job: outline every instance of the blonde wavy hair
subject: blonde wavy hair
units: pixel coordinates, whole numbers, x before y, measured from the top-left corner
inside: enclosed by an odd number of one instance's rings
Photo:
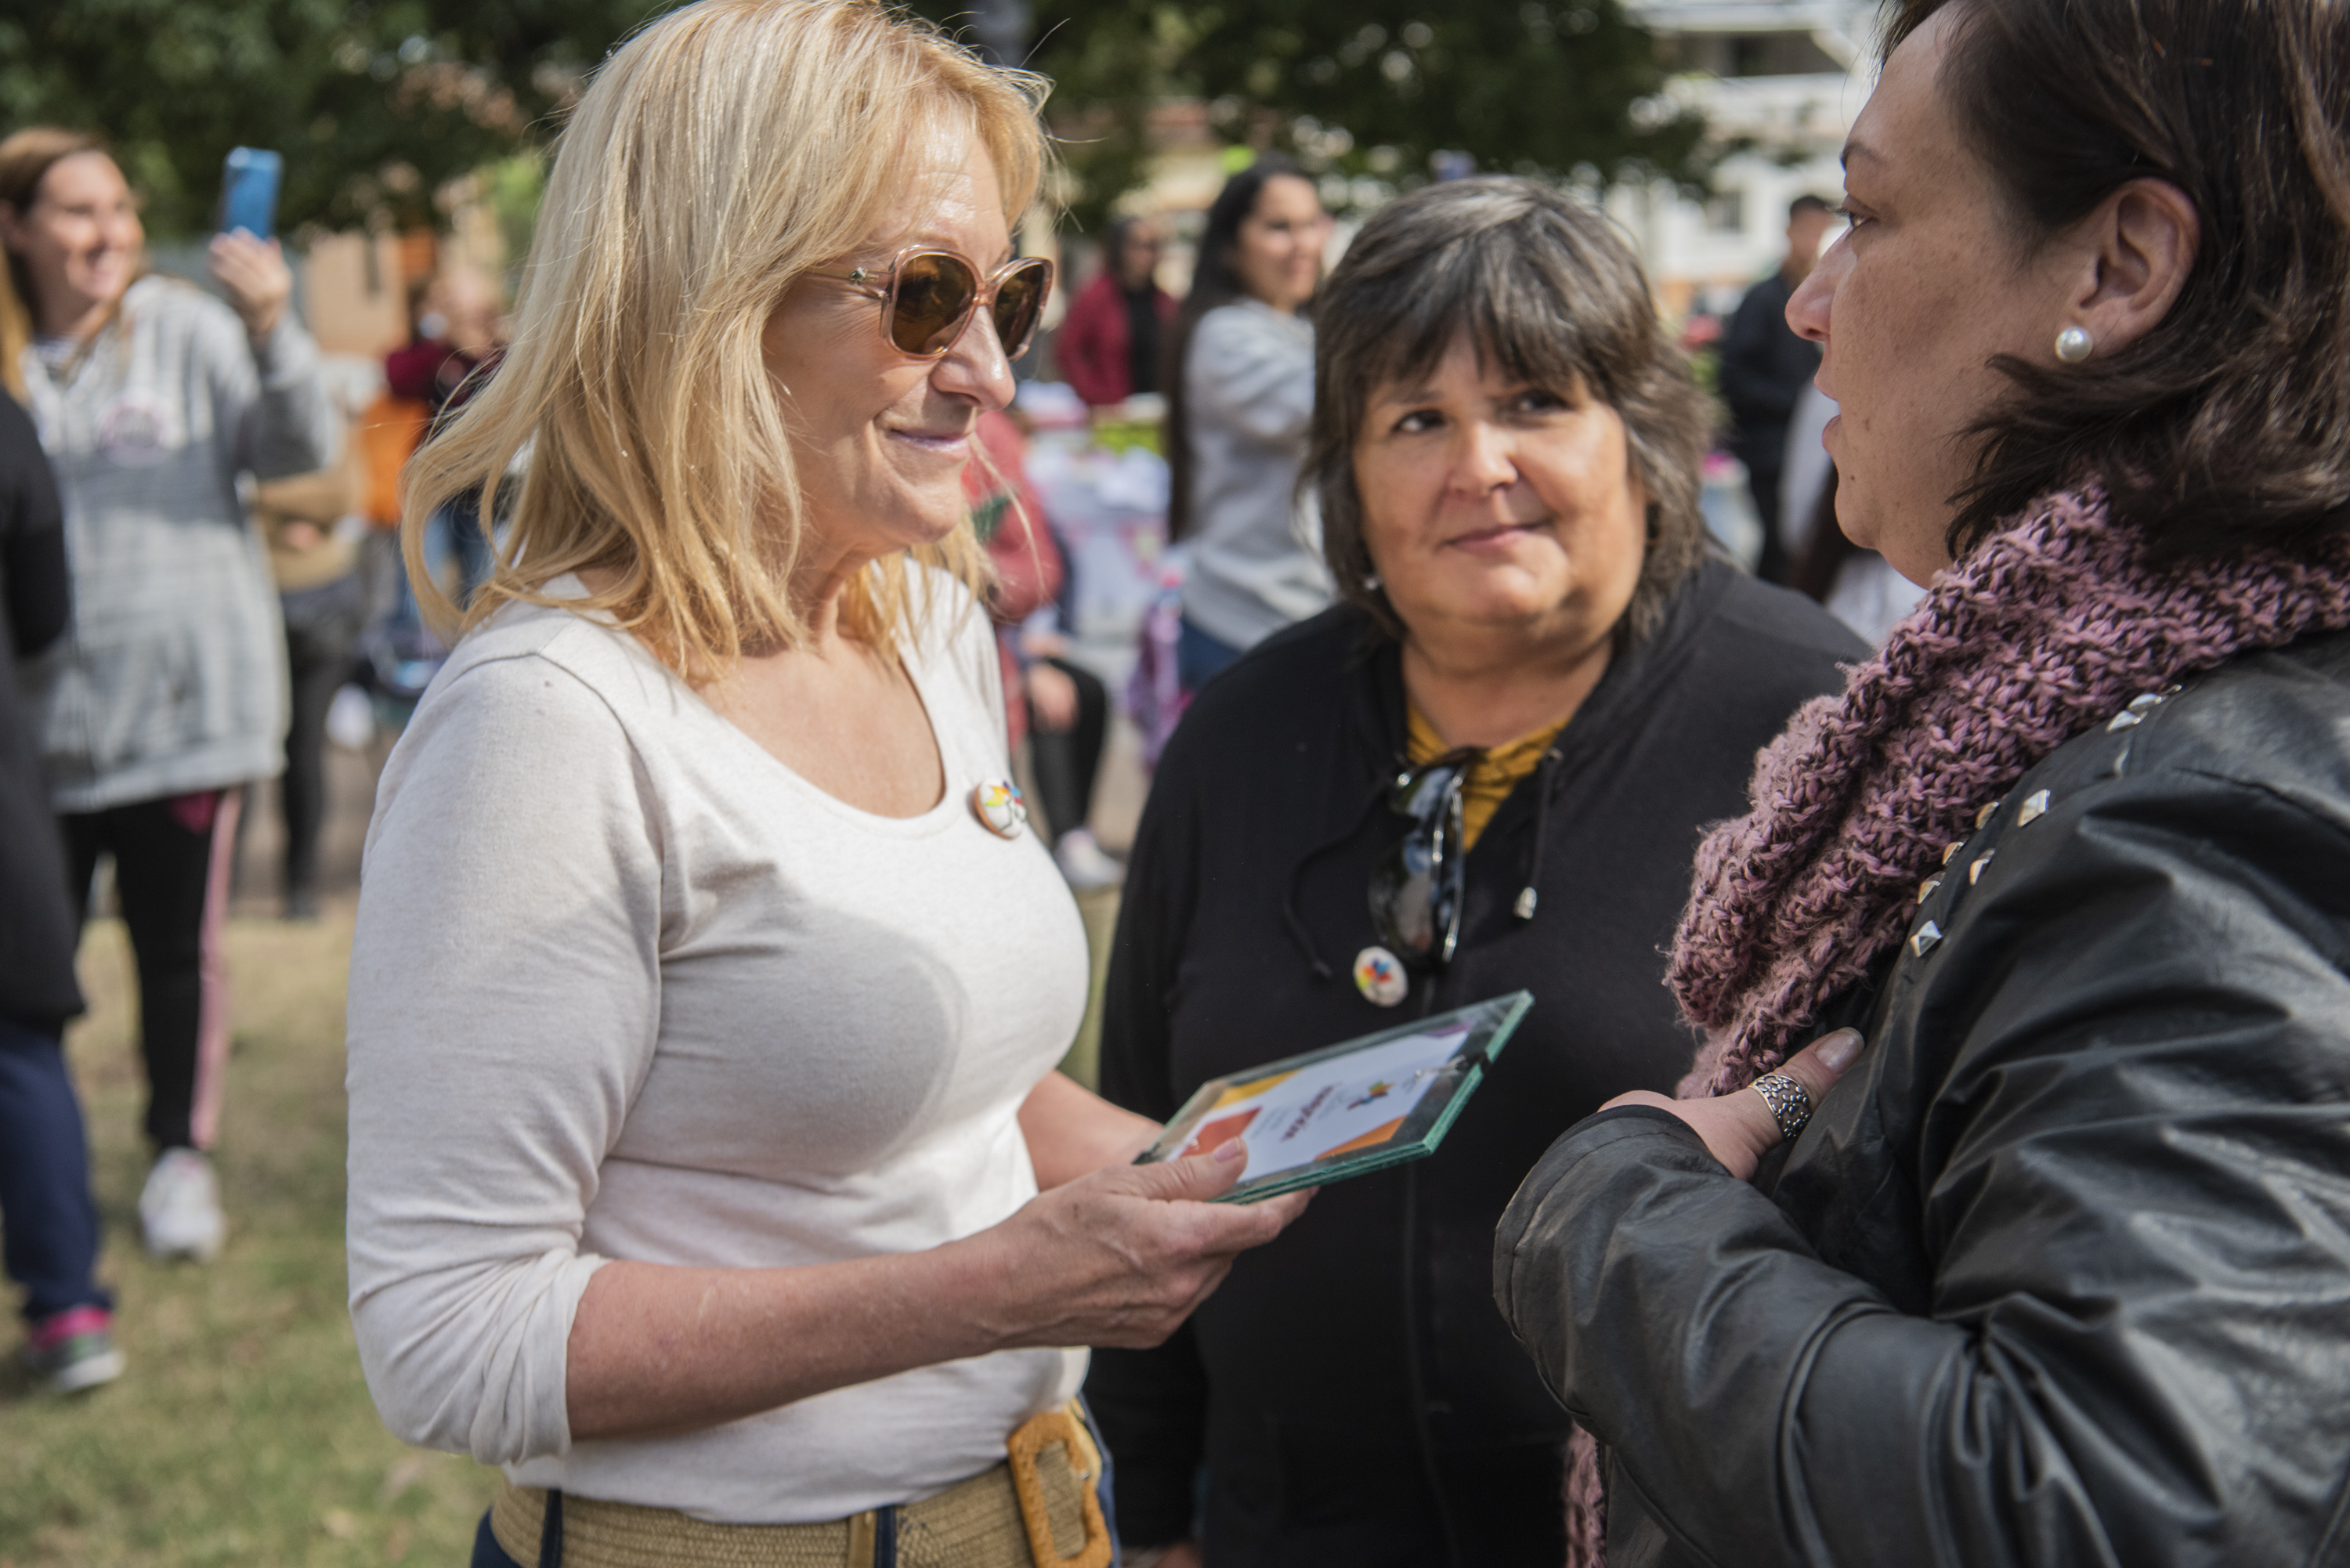
[[[768,375],[762,351],[763,327],[795,277],[866,243],[907,198],[910,160],[941,131],[968,135],[991,154],[1014,225],[1036,197],[1050,154],[1038,115],[1047,85],[1040,78],[990,67],[927,24],[871,0],[702,0],[656,20],[603,64],[561,135],[522,285],[515,334],[495,375],[411,462],[404,480],[403,552],[425,614],[442,634],[474,625],[507,600],[546,604],[549,580],[588,567],[611,574],[608,587],[572,606],[608,612],[691,681],[719,679],[745,654],[800,646],[806,628],[786,591],[808,522],[785,431],[788,393]],[[914,587],[939,566],[977,591],[986,580],[985,556],[967,523],[941,543],[873,562],[841,606],[845,631],[891,651],[929,607]],[[488,579],[463,616],[423,569],[422,528],[436,509],[476,493],[485,520],[518,457],[525,460],[519,499]]]

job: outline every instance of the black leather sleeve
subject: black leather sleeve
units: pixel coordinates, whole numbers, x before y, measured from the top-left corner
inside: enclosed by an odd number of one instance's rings
[[[1915,1146],[1887,1163],[1887,1186],[1908,1185],[1931,1288],[1930,1311],[1903,1314],[1867,1281],[1826,1263],[1777,1203],[1725,1173],[1690,1136],[1649,1119],[1594,1119],[1565,1136],[1530,1176],[1500,1227],[1495,1269],[1498,1301],[1554,1390],[1612,1450],[1611,1482],[1675,1544],[1651,1560],[1770,1564],[2294,1564],[2350,1561],[2344,1476],[2350,1454],[2350,843],[2336,812],[2260,785],[2178,771],[2080,790],[2001,855],[2004,874],[1909,992]],[[1875,1092],[1867,1056],[1823,1103]]]

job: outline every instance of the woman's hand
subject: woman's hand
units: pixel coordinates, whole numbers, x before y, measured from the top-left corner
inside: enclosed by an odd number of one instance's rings
[[[1602,1110],[1631,1104],[1667,1110],[1700,1133],[1709,1150],[1736,1179],[1751,1179],[1762,1156],[1783,1140],[1778,1122],[1760,1091],[1749,1087],[1730,1095],[1702,1099],[1677,1100],[1648,1091],[1636,1091],[1612,1098]],[[1847,1028],[1833,1032],[1785,1061],[1775,1071],[1801,1084],[1814,1108],[1858,1054],[1865,1042],[1858,1031]]]
[[[241,231],[214,236],[208,250],[211,272],[228,292],[230,302],[244,321],[249,338],[258,346],[275,330],[292,292],[292,277],[276,240],[261,241]]]
[[[1217,1204],[1207,1201],[1232,1187],[1245,1168],[1245,1147],[1235,1139],[1209,1154],[1174,1161],[1103,1169],[1045,1191],[1002,1224],[972,1240],[994,1251],[992,1269],[1008,1283],[1003,1305],[981,1304],[985,1315],[1011,1309],[991,1334],[1002,1346],[1153,1346],[1164,1341],[1221,1282],[1239,1253],[1271,1241],[1304,1210],[1311,1192],[1292,1193],[1254,1204]]]

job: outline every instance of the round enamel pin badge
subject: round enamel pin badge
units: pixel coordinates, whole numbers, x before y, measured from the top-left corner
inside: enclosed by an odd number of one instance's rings
[[[1352,972],[1357,988],[1367,1000],[1381,1007],[1393,1007],[1405,1000],[1409,991],[1409,977],[1402,963],[1392,952],[1381,946],[1374,945],[1361,950],[1355,961]]]
[[[1011,839],[1019,836],[1027,821],[1027,814],[1023,794],[1015,784],[1008,780],[983,782],[974,787],[972,796],[972,808],[978,820],[991,832],[1003,838]]]

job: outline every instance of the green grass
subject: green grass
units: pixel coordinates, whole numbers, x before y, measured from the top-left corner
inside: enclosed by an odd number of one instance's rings
[[[231,1234],[225,1254],[211,1266],[151,1264],[139,1247],[135,1204],[149,1158],[137,1129],[144,1081],[136,1058],[128,948],[119,923],[94,923],[82,950],[82,971],[93,1009],[68,1039],[90,1126],[96,1184],[108,1233],[100,1273],[118,1295],[117,1334],[130,1366],[120,1382],[71,1402],[32,1385],[12,1355],[0,1372],[0,1568],[109,1568],[113,1564],[227,1565],[462,1564],[497,1476],[466,1459],[408,1449],[382,1428],[363,1386],[345,1306],[342,1012],[351,918],[348,905],[314,928],[239,920],[229,930],[236,1029],[218,1158]]]

